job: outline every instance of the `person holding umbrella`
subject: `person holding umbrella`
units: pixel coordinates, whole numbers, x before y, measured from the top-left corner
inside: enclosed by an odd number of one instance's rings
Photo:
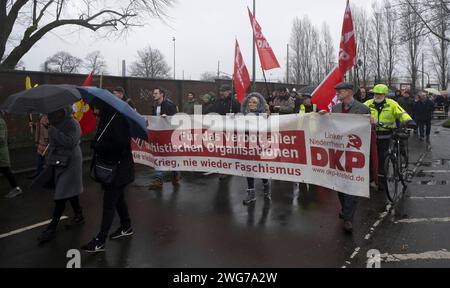
[[[3,118],[3,113],[0,113],[0,173],[4,175],[10,183],[11,189],[9,193],[4,197],[9,198],[13,198],[23,193],[22,189],[18,186],[15,178],[11,170],[7,138],[7,128],[6,123]]]
[[[80,145],[81,133],[81,129],[77,121],[73,118],[71,105],[48,114],[48,119],[50,125],[48,131],[50,144],[48,148],[49,153],[46,171],[41,174],[44,179],[50,172],[53,176],[52,181],[54,184],[54,197],[55,205],[51,222],[38,238],[39,242],[42,244],[55,238],[57,226],[64,211],[66,203],[70,202],[74,213],[74,217],[67,228],[83,224],[85,220],[82,211],[79,201],[79,196],[83,191],[82,166],[82,154]]]
[[[78,87],[81,93],[84,101],[98,110],[100,120],[98,126],[96,135],[91,145],[94,151],[94,157],[91,169],[91,174],[96,181],[100,183],[103,191],[104,191],[102,220],[99,233],[89,242],[81,247],[82,251],[92,253],[105,251],[105,245],[109,231],[113,222],[115,211],[116,210],[120,218],[120,226],[116,231],[109,235],[110,240],[115,240],[127,236],[133,235],[133,231],[127,205],[125,198],[125,191],[127,186],[134,181],[135,176],[134,171],[134,165],[131,147],[131,138],[136,137],[144,140],[148,140],[146,124],[145,119],[134,110],[125,102],[115,97],[107,90],[89,87]]]
[[[52,221],[46,229],[38,238],[40,243],[48,242],[54,238],[56,234],[56,229],[65,207],[67,200],[71,203],[75,216],[69,226],[81,224],[85,221],[79,203],[79,194],[83,191],[82,172],[82,157],[80,145],[81,130],[79,125],[72,115],[72,104],[82,99],[80,93],[73,85],[43,85],[17,93],[8,97],[4,103],[0,106],[0,110],[10,113],[21,114],[39,113],[47,114],[50,126],[48,130],[49,136],[49,144],[44,153],[48,152],[47,164],[45,170],[35,179],[31,185],[31,189],[40,189],[45,188],[54,190],[54,196],[55,204]]]

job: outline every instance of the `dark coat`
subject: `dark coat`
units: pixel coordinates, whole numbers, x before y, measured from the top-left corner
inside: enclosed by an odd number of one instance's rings
[[[55,127],[51,125],[48,131],[49,135],[49,154],[48,159],[51,159],[53,155],[69,156],[69,163],[67,167],[57,167],[47,166],[47,169],[53,169],[55,190],[54,199],[57,200],[70,198],[81,194],[83,190],[82,165],[82,154],[80,146],[81,133],[81,129],[78,122],[73,118],[69,111],[67,111],[65,120],[63,121]]]
[[[418,101],[414,103],[414,112],[415,120],[420,121],[430,121],[432,118],[432,114],[434,110],[434,105],[432,101],[428,99],[424,101]]]
[[[100,120],[95,139],[91,145],[95,153],[99,159],[108,163],[117,163],[120,161],[115,180],[113,181],[112,186],[118,187],[127,185],[133,182],[135,178],[134,171],[134,163],[131,150],[131,139],[129,125],[125,117],[121,114],[116,112],[110,108],[105,108],[101,110]],[[106,129],[105,128],[115,114],[114,118]],[[99,138],[103,130],[104,132],[100,139]]]
[[[414,99],[410,97],[400,97],[397,102],[410,116],[414,118],[414,108],[413,110],[414,103]]]
[[[8,146],[7,128],[6,123],[0,114],[0,167],[10,167],[10,160]]]
[[[172,116],[178,113],[178,109],[176,105],[172,101],[168,99],[164,99],[162,103],[161,104],[161,110],[160,115],[162,115],[164,114],[168,116]],[[157,113],[157,106],[159,105],[153,105],[152,112],[152,116],[157,116],[156,111]]]
[[[216,101],[207,111],[207,113],[216,113],[220,115],[225,115],[231,112],[236,114],[240,112],[241,110],[241,106],[238,101],[229,97],[228,98],[220,99],[216,100]],[[231,110],[230,112],[230,108],[231,106]]]

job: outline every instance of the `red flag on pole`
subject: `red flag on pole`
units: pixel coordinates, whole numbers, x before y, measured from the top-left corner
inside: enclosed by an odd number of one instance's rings
[[[248,7],[248,11],[255,38],[257,49],[258,47],[258,53],[260,58],[261,66],[263,70],[269,70],[281,67],[273,51],[268,42],[262,33],[262,28],[253,16],[253,15]]]
[[[239,45],[236,39],[235,51],[234,70],[234,82],[235,88],[237,95],[237,99],[241,104],[245,97],[247,90],[251,83],[249,73],[242,56]]]
[[[336,85],[343,81],[344,77],[343,73],[340,71],[339,67],[335,67],[332,71],[320,85],[315,90],[312,95],[312,102],[317,105],[319,110],[323,110],[330,111],[332,106],[337,103],[337,99],[335,89]]]
[[[342,34],[340,46],[339,59],[339,67],[343,74],[344,74],[349,70],[355,65],[356,53],[356,40],[351,11],[349,0],[347,0],[347,4],[343,23]]]
[[[348,0],[344,17],[342,33],[339,56],[339,65],[332,70],[331,72],[312,94],[312,102],[317,105],[319,109],[330,111],[333,105],[337,104],[337,99],[335,90],[335,86],[344,80],[344,74],[354,66],[356,57],[356,40],[354,30],[350,5]]]
[[[96,120],[92,108],[82,100],[74,104],[74,115],[76,119],[79,123],[82,131],[82,135],[87,134],[96,130]],[[81,86],[93,86],[93,73],[91,72],[87,77]]]
[[[91,72],[87,77],[83,83],[82,86],[93,86],[93,72]]]

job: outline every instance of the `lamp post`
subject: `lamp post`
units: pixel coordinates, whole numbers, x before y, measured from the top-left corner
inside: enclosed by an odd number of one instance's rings
[[[176,77],[176,39],[177,38],[173,37],[173,41],[174,57],[174,64],[173,64],[174,66],[173,71],[174,69],[174,74],[173,78],[175,81]]]

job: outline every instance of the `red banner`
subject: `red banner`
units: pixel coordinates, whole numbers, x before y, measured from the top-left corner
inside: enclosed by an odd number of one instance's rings
[[[250,85],[250,76],[242,56],[239,45],[236,39],[235,51],[234,70],[234,82],[235,88],[237,95],[237,100],[241,103],[245,98],[247,90]]]
[[[344,17],[340,47],[339,58],[339,67],[343,74],[344,74],[349,70],[355,65],[356,53],[356,41],[354,28],[353,23],[351,10],[349,1],[347,1],[347,5]]]
[[[248,11],[255,38],[257,48],[261,63],[262,70],[269,70],[281,67],[273,51],[268,42],[262,33],[262,28],[253,16],[249,8]]]
[[[332,106],[336,104],[337,100],[336,93],[335,89],[336,85],[343,81],[344,77],[343,73],[340,71],[339,67],[335,67],[332,71],[326,78],[317,88],[312,95],[312,102],[317,105],[319,110],[323,110],[330,111]]]

